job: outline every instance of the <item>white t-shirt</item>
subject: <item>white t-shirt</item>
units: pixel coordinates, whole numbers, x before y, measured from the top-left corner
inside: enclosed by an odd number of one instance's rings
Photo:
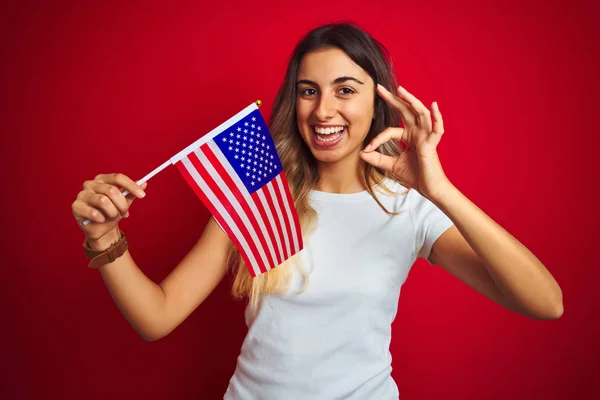
[[[399,398],[398,388],[391,375],[391,325],[396,315],[401,287],[417,257],[428,258],[434,241],[454,223],[433,204],[414,189],[405,194],[392,196],[378,190],[378,197],[389,211],[401,211],[396,217],[387,215],[367,191],[350,194],[337,194],[313,191],[310,200],[318,215],[317,228],[304,242],[302,261],[310,273],[307,289],[302,294],[296,294],[303,286],[303,280],[298,270],[294,270],[290,290],[284,295],[270,295],[262,298],[256,316],[246,309],[247,335],[243,343],[235,371],[224,396],[225,400],[263,400],[328,399],[385,400]],[[387,179],[386,186],[396,192],[405,193],[406,187]]]

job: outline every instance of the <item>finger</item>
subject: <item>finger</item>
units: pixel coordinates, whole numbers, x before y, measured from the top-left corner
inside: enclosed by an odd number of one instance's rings
[[[444,128],[442,115],[439,109],[438,103],[433,101],[432,106],[433,116],[434,120],[434,124],[432,133],[436,134],[441,135],[444,133]]]
[[[112,174],[101,174],[96,176],[95,180],[105,183],[111,184],[127,190],[138,198],[143,198],[145,195],[143,188],[126,175],[121,173],[114,173]]]
[[[108,197],[119,213],[123,216],[127,213],[129,207],[135,198],[132,196],[128,198],[124,196],[122,192],[116,186],[105,183],[96,183],[93,187],[95,193]]]
[[[404,135],[405,129],[403,128],[391,127],[387,128],[372,139],[370,143],[365,147],[364,152],[371,152],[375,150],[380,146],[390,140],[394,139],[404,141]]]
[[[368,163],[374,166],[385,170],[389,172],[393,172],[394,166],[395,161],[396,163],[397,157],[395,157],[384,155],[378,152],[361,152],[360,155],[363,160]]]
[[[107,195],[88,191],[81,192],[80,200],[99,211],[103,214],[106,219],[115,220],[119,216],[124,214],[128,211],[126,210],[122,212],[115,205],[111,199]],[[119,193],[119,194],[124,201],[124,197]]]
[[[423,128],[427,130],[428,133],[431,132],[431,114],[427,107],[417,98],[401,86],[398,86],[397,92],[399,97],[407,103],[412,109],[417,117],[418,125]]]
[[[104,216],[101,212],[80,200],[76,200],[72,205],[72,212],[74,216],[77,221],[83,223],[83,221],[87,219],[98,223],[102,223],[106,220]]]
[[[127,192],[128,192],[126,196],[125,197],[129,205],[131,206],[131,204],[135,199],[139,197],[139,195],[137,196],[133,194],[128,190]],[[144,191],[143,195],[141,195],[141,197],[145,197],[146,193],[145,194],[145,190],[147,187],[147,182],[145,182],[142,184],[138,186]],[[122,194],[126,193],[124,192],[126,191],[122,191]]]
[[[389,91],[384,87],[378,83],[377,90],[380,96],[388,103],[399,110],[401,114],[401,117],[405,125],[416,125],[416,116],[412,109],[409,106],[409,105]]]

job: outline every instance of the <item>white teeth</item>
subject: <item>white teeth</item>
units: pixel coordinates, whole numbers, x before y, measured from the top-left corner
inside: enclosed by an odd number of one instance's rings
[[[339,132],[343,130],[344,130],[344,126],[340,126],[336,127],[330,127],[326,128],[316,127],[314,128],[316,133],[329,135],[330,134]]]

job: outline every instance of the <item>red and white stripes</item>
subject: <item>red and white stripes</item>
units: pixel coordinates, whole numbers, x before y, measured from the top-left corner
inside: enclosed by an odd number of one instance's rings
[[[300,225],[289,188],[283,171],[257,191],[250,194],[243,183],[217,145],[211,139],[174,164],[196,194],[209,209],[214,217],[237,247],[246,262],[251,275],[256,276],[277,266],[301,250],[303,246]]]

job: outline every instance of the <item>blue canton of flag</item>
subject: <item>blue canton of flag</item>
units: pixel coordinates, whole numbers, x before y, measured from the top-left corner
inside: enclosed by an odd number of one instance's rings
[[[220,149],[244,184],[250,194],[255,192],[278,175],[282,170],[281,163],[277,154],[273,140],[259,110],[255,110],[213,139]]]

